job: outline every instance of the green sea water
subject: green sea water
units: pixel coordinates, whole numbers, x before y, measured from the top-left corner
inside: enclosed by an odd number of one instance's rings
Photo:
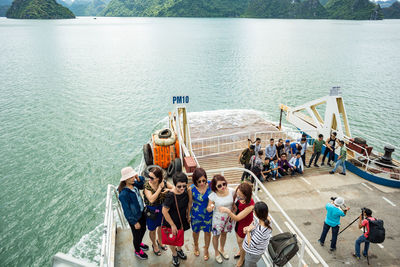
[[[101,237],[106,187],[108,183],[117,184],[121,168],[129,164],[135,166],[140,162],[142,144],[147,141],[150,133],[172,108],[172,95],[190,95],[189,111],[233,109],[253,109],[265,112],[270,120],[279,120],[279,103],[295,106],[328,94],[331,86],[341,86],[353,135],[366,133],[399,146],[400,116],[400,20],[369,21],[226,19],[146,18],[80,18],[73,20],[41,21],[0,19],[0,266],[48,266],[53,255],[59,251],[97,262]]]

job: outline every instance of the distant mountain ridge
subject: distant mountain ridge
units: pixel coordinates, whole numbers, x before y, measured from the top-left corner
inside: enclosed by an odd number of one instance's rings
[[[396,0],[270,0],[110,0],[15,0],[16,7],[10,8],[12,0],[0,0],[0,16],[4,16],[9,9],[10,16],[25,18],[70,18],[76,16],[102,16],[143,17],[238,17],[261,18],[304,19],[339,19],[362,20],[378,20],[384,18],[400,18],[400,3]],[[62,6],[67,8],[70,10],[63,9]]]
[[[396,1],[390,6],[386,8],[383,8],[382,11],[383,15],[385,19],[400,19],[400,2]]]
[[[373,3],[368,0],[266,0],[112,0],[107,6],[99,15],[108,16],[150,16],[173,17],[243,17],[266,18],[287,18],[310,19],[350,19],[367,20],[382,19],[382,14],[379,5]]]
[[[77,16],[95,16],[97,15],[106,7],[110,0],[77,0],[73,1],[69,0],[57,0],[58,3],[68,8]]]

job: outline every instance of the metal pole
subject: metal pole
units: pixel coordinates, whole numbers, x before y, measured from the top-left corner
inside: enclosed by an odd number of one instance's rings
[[[280,116],[279,125],[278,129],[279,127],[279,130],[281,130],[281,126],[282,116],[283,111],[281,108],[280,112]]]

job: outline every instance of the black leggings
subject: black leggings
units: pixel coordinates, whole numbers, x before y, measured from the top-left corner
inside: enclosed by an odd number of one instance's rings
[[[334,161],[335,150],[334,146],[333,149],[332,147],[333,151],[329,150],[330,149],[326,147],[324,153],[322,160],[322,163],[324,163],[326,157],[328,154],[328,163],[330,163],[330,161]]]
[[[144,212],[143,212],[141,217],[138,222],[140,224],[141,228],[139,229],[135,229],[134,225],[130,224],[131,229],[133,237],[133,243],[135,250],[135,252],[139,252],[140,250],[140,245],[142,242],[144,235],[146,231],[146,217]]]

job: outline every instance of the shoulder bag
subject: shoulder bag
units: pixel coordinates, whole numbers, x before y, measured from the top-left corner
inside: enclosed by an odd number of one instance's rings
[[[183,225],[180,214],[177,199],[175,193],[174,195],[175,201],[178,214],[181,226],[178,230],[177,235],[173,235],[172,230],[170,227],[162,226],[161,229],[162,239],[162,243],[165,245],[179,246],[183,246],[184,242],[184,232]],[[162,220],[162,221],[164,220],[164,216]],[[162,223],[161,225],[163,225],[163,222]]]

